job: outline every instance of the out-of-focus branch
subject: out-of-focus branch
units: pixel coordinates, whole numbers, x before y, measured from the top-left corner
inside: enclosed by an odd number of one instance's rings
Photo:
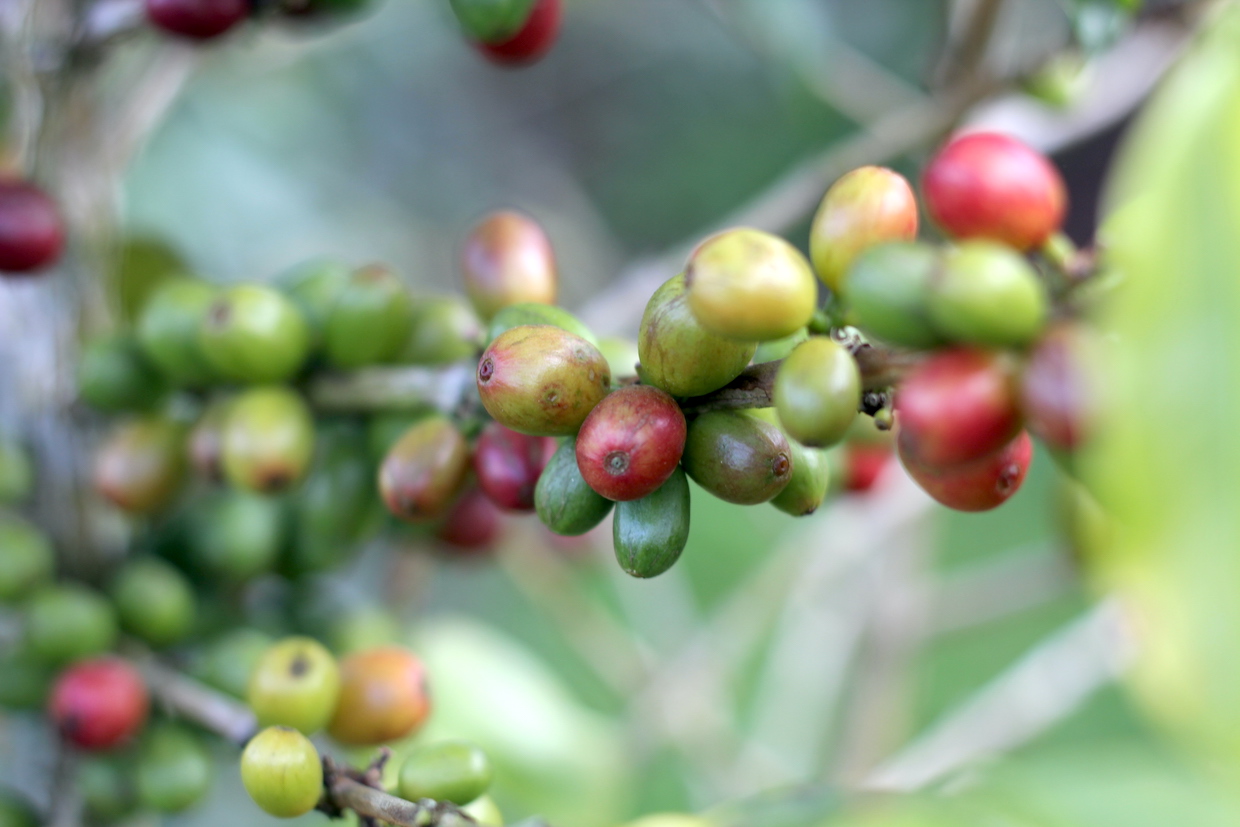
[[[239,746],[243,745],[257,732],[258,724],[254,713],[244,704],[212,689],[174,670],[150,660],[138,666],[155,701],[181,716]]]
[[[939,68],[939,83],[949,86],[977,71],[983,64],[990,46],[1004,0],[968,0],[971,7],[958,36],[952,40]]]
[[[943,634],[978,626],[1033,608],[1070,593],[1077,580],[1075,573],[1064,553],[1057,548],[1044,547],[1036,551],[1016,551],[959,573],[942,577],[929,587],[924,597],[929,618],[928,633]]]
[[[453,412],[474,387],[474,362],[468,361],[441,368],[407,367],[376,367],[345,373],[327,373],[317,375],[311,379],[306,390],[311,404],[327,411],[399,410],[431,406],[445,413]]]

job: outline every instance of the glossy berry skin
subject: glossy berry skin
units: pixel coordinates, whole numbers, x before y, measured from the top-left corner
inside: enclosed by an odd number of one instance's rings
[[[278,642],[267,650],[254,668],[247,690],[247,700],[262,726],[279,725],[292,727],[307,735],[320,730],[332,719],[340,692],[341,678],[339,667],[330,652],[315,640],[305,637],[291,637]]]
[[[537,0],[523,26],[512,36],[496,42],[480,42],[475,45],[483,55],[498,65],[517,66],[532,63],[542,58],[554,44],[560,28],[562,15],[562,0]]]
[[[727,502],[743,505],[763,503],[773,499],[789,482],[792,475],[792,457],[787,438],[778,427],[744,413],[733,411],[711,411],[698,417],[689,426],[683,458],[684,469],[692,479],[713,495]]]
[[[676,468],[666,482],[655,491],[643,498],[617,503],[613,524],[613,544],[617,562],[626,573],[636,578],[651,578],[663,573],[676,563],[686,547],[690,529],[691,493],[684,469]]]
[[[503,307],[524,303],[555,304],[558,290],[557,266],[550,241],[541,226],[530,217],[513,211],[502,211],[491,214],[472,229],[465,243],[462,256],[463,279],[467,294],[482,320],[489,322]]]
[[[854,260],[868,248],[886,242],[911,241],[916,238],[919,222],[916,198],[907,180],[893,170],[876,166],[864,166],[845,174],[828,189],[813,220],[810,236],[810,253],[817,275],[834,293],[848,293],[847,273]]]
[[[1021,383],[1021,402],[1029,430],[1052,448],[1067,451],[1076,450],[1092,433],[1095,419],[1094,384],[1090,382],[1085,361],[1091,343],[1079,327],[1064,324],[1049,330],[1033,349],[1023,372]]]
[[[956,348],[937,352],[914,370],[897,389],[895,401],[896,415],[901,430],[902,454],[915,458],[925,465],[937,467],[970,462],[1000,449],[1015,437],[1021,426],[1013,368],[1002,354],[978,349]]]
[[[136,772],[136,784],[139,802],[143,807],[162,813],[180,813],[203,800],[210,789],[213,773],[211,757],[198,736],[193,732],[179,725],[166,723],[153,728],[145,737],[139,755]]]
[[[835,444],[843,438],[856,418],[861,399],[862,387],[860,371],[855,360],[846,348],[829,338],[815,336],[797,347],[784,361],[777,372],[772,394],[780,424],[788,435],[805,446],[821,448]]]
[[[315,441],[314,421],[307,406],[299,394],[285,387],[273,386],[250,389],[236,397],[229,406],[223,429],[221,460],[226,478],[233,486],[259,493],[273,493],[286,489],[304,477],[312,460]]]
[[[959,239],[982,238],[1002,242],[1023,252],[1043,245],[1061,225],[1067,208],[1066,188],[1059,172],[1047,158],[1019,141],[1002,133],[970,133],[953,140],[936,155],[925,169],[922,182],[925,203],[932,218],[949,236]]]
[[[409,521],[434,519],[445,513],[463,486],[469,466],[468,447],[464,437],[451,421],[441,416],[433,416],[414,425],[392,446],[380,467],[378,476],[380,493],[390,512],[399,518]]]
[[[146,0],[145,5],[147,17],[153,25],[172,34],[195,40],[208,40],[223,34],[246,18],[250,12],[250,6],[247,0]]]
[[[899,242],[878,245],[864,252],[854,260],[847,273],[849,320],[869,336],[897,345],[927,349],[942,343],[943,337],[930,320],[928,307],[931,285],[939,269],[941,256],[937,248],[929,244],[913,242]]]
[[[664,484],[678,465],[684,448],[687,430],[685,417],[674,399],[664,391],[650,386],[631,386],[614,391],[595,407],[582,426],[576,441],[576,455],[579,471],[592,489],[612,501],[631,501],[647,496]]]
[[[241,284],[225,290],[213,304],[206,317],[199,335],[201,350],[218,375],[223,378],[244,383],[273,383],[291,379],[300,369],[309,354],[311,331],[300,309],[288,298],[273,288],[252,284]]]
[[[117,619],[112,605],[99,593],[85,586],[72,583],[65,583],[39,589],[26,604],[25,645],[26,651],[32,658],[45,663],[60,664],[86,657],[101,654],[112,648],[117,636]]]
[[[341,744],[355,746],[374,745],[406,737],[421,727],[430,712],[431,704],[425,668],[420,660],[406,649],[396,646],[385,646],[349,654],[340,663],[341,684],[339,698],[334,716],[328,726],[328,733]]]
[[[480,488],[495,505],[505,510],[517,512],[529,512],[534,510],[534,490],[543,469],[557,447],[553,438],[524,435],[493,422],[485,427],[475,446],[473,464]]]
[[[178,492],[185,475],[185,434],[180,425],[162,417],[146,417],[129,421],[117,427],[101,446],[95,456],[93,481],[96,490],[116,507],[129,514],[150,514],[168,505]]]
[[[64,671],[57,679],[53,687],[48,708],[50,718],[62,736],[81,748],[89,750],[106,750],[114,748],[130,740],[145,724],[149,706],[147,689],[140,675],[128,662],[113,657],[104,657],[79,662]]]
[[[903,435],[897,438],[898,453],[902,462],[912,478],[935,500],[948,507],[959,511],[974,512],[990,510],[1002,504],[1020,489],[1032,459],[1032,441],[1023,430],[1012,442],[993,453],[967,463],[945,466],[926,465],[905,451]]]
[[[470,488],[450,507],[442,522],[436,530],[436,538],[462,557],[485,552],[491,548],[501,533],[503,518],[502,513],[492,500],[480,488]]]
[[[18,180],[0,179],[0,276],[19,276],[29,274],[53,264],[59,257],[63,249],[65,236],[63,222],[55,203],[42,190],[30,183]]]
[[[1042,331],[1049,309],[1049,301],[1042,282],[1031,264],[1008,246],[985,240],[965,241],[943,254],[939,268],[930,283],[926,307],[929,319],[939,333],[947,340],[1000,347],[1020,347],[1028,344]]]
[[[469,804],[487,791],[491,783],[493,773],[491,764],[485,752],[475,745],[464,741],[441,741],[417,747],[402,764],[399,775],[399,794],[410,802],[425,799],[448,802],[461,806]]]
[[[305,735],[290,727],[275,726],[266,728],[248,742],[241,756],[240,769],[243,785],[256,804],[269,814],[281,818],[293,818],[311,811],[321,798],[323,785],[322,761],[315,747]]]
[[[579,536],[598,526],[612,510],[614,503],[593,490],[582,476],[576,458],[575,440],[567,439],[558,448],[544,469],[535,490],[535,506],[540,521],[552,532],[561,536]]]

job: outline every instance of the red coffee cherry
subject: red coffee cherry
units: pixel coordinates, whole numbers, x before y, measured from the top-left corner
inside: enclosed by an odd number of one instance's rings
[[[55,204],[49,196],[33,184],[18,180],[0,180],[0,274],[9,276],[26,274],[52,264],[60,256],[64,242],[63,221]]]
[[[471,556],[490,549],[498,538],[502,527],[502,513],[490,497],[479,488],[471,488],[452,505],[443,521],[436,531],[437,538],[463,556]]]
[[[603,496],[614,501],[638,500],[657,490],[672,474],[680,460],[685,444],[687,428],[685,417],[674,399],[666,392],[650,386],[631,386],[614,391],[597,405],[584,422],[576,443],[576,457],[579,470],[590,487]]]
[[[1088,380],[1082,359],[1088,355],[1082,352],[1088,347],[1084,331],[1074,326],[1062,325],[1051,330],[1038,342],[1029,358],[1022,377],[1022,405],[1030,430],[1052,448],[1070,451],[1080,446],[1090,435],[1094,421],[1096,385]]]
[[[148,714],[148,694],[144,683],[135,669],[122,659],[103,657],[79,662],[66,670],[58,677],[53,687],[49,704],[49,714],[62,736],[83,749],[106,750],[125,742],[142,728]]]
[[[529,512],[534,510],[534,490],[543,469],[556,448],[555,440],[547,437],[529,436],[508,429],[493,421],[482,432],[475,448],[473,463],[481,490],[497,507],[510,511]]]
[[[871,489],[881,474],[891,461],[894,452],[886,445],[872,445],[851,443],[844,446],[844,486],[847,491],[855,493],[864,493]]]
[[[501,65],[522,65],[532,63],[543,57],[550,49],[558,35],[562,14],[562,0],[537,0],[525,23],[516,34],[500,42],[475,44],[481,53],[494,63]]]
[[[969,463],[946,466],[935,466],[923,464],[905,451],[903,434],[897,441],[900,458],[912,478],[935,500],[952,509],[969,512],[990,510],[1002,504],[1020,489],[1032,459],[1032,443],[1027,433],[1022,430],[1017,438],[998,451]]]
[[[923,464],[937,467],[965,463],[984,457],[1007,444],[1021,428],[1013,368],[1007,358],[1000,353],[978,349],[957,348],[936,352],[909,375],[897,390],[895,404],[903,453],[914,456]]]
[[[251,10],[248,0],[146,0],[145,5],[148,20],[157,27],[172,34],[195,40],[207,40],[221,35],[245,19]]]
[[[1047,158],[1014,138],[999,133],[972,133],[952,141],[933,158],[923,174],[923,193],[930,216],[947,234],[955,238],[985,238],[1003,242],[1020,250],[1029,250],[1042,245],[1062,224],[1067,204],[1065,185],[1058,171]]]

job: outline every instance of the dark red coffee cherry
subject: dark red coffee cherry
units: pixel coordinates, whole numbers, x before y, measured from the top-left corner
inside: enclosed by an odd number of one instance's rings
[[[893,452],[888,445],[877,445],[850,443],[843,448],[844,460],[844,489],[850,492],[861,493],[869,491],[892,460]]]
[[[104,750],[118,746],[136,734],[145,723],[149,707],[147,688],[138,672],[125,661],[111,657],[103,657],[79,662],[62,673],[55,682],[49,702],[49,714],[62,736],[83,749]]]
[[[1022,430],[1017,438],[998,451],[971,462],[957,465],[937,466],[923,464],[905,451],[903,434],[897,439],[898,451],[902,462],[912,478],[935,500],[952,509],[968,512],[986,511],[1001,505],[1017,492],[1023,482],[1032,459],[1032,443],[1027,433]]]
[[[251,10],[249,0],[145,0],[146,15],[152,24],[169,33],[195,40],[208,40],[223,34],[245,19]]]
[[[0,179],[0,275],[21,275],[43,268],[55,262],[61,254],[64,243],[63,221],[55,204],[47,194],[29,182]]]
[[[502,513],[490,497],[479,488],[471,488],[452,505],[443,521],[436,530],[436,537],[462,556],[472,556],[490,549],[498,538],[502,527]]]
[[[1030,430],[1052,448],[1070,451],[1080,446],[1090,435],[1095,417],[1097,385],[1086,376],[1089,342],[1084,331],[1077,326],[1061,325],[1047,332],[1037,344],[1030,356],[1022,377],[1022,405]]]
[[[631,386],[614,391],[597,405],[583,423],[576,442],[576,457],[579,470],[592,489],[612,501],[632,501],[651,494],[666,482],[678,464],[684,449],[687,427],[685,418],[675,400],[666,392],[650,386]]]
[[[474,452],[473,463],[481,490],[497,507],[510,511],[530,512],[534,510],[534,491],[543,469],[556,448],[555,439],[520,434],[492,421],[483,431],[479,438]]]
[[[524,25],[512,36],[502,41],[490,43],[477,43],[476,47],[492,62],[502,65],[523,65],[537,61],[549,51],[557,36],[560,26],[562,14],[562,0],[537,0]]]

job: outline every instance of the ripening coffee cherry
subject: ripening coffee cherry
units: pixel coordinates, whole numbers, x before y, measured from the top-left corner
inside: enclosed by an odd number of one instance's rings
[[[763,503],[773,499],[788,483],[793,473],[792,458],[787,439],[779,428],[769,423],[737,411],[711,411],[700,416],[689,425],[683,458],[684,469],[692,479],[710,493],[726,502],[744,505]]]
[[[1044,244],[1062,224],[1067,204],[1065,185],[1058,171],[1047,158],[1014,138],[998,133],[973,133],[954,139],[933,158],[925,170],[922,183],[927,208],[933,220],[950,236],[957,239],[984,238],[1004,243],[1024,252]]]
[[[793,465],[792,476],[783,490],[769,502],[772,506],[793,516],[804,516],[815,512],[825,499],[831,484],[832,468],[825,451],[805,447],[792,438],[788,442]],[[778,427],[779,423],[778,415],[774,408],[763,408],[743,411],[748,415]]]
[[[610,369],[600,352],[587,341],[557,327],[540,325],[516,327],[499,335],[484,352],[477,369],[477,384],[483,405],[494,419],[510,429],[530,435],[558,436],[575,434],[589,413],[610,389]]]
[[[394,361],[400,354],[410,336],[413,320],[413,304],[405,285],[390,269],[382,265],[370,265],[354,271],[346,284],[336,296],[327,317],[324,335],[324,354],[328,363],[337,368],[347,369]]]
[[[527,512],[535,510],[534,491],[543,469],[556,449],[555,441],[547,437],[529,436],[511,430],[496,422],[488,423],[479,437],[473,454],[473,466],[480,488],[494,504],[508,511]]]
[[[476,46],[488,59],[499,65],[518,66],[532,63],[542,58],[554,44],[560,28],[562,13],[562,0],[535,0],[534,5],[524,24],[514,35],[503,40],[478,42]]]
[[[720,233],[702,242],[689,259],[684,276],[689,306],[695,317],[706,330],[726,338],[749,342],[780,339],[793,334],[809,322],[817,305],[817,281],[809,263],[798,250],[782,238],[756,229],[738,228]]]
[[[185,475],[185,433],[182,425],[162,417],[153,416],[128,421],[114,429],[97,451],[94,463],[94,485],[97,492],[118,508],[130,514],[151,514],[169,504],[179,491]]]
[[[1004,245],[984,240],[965,241],[943,254],[940,266],[931,282],[926,308],[932,324],[946,338],[954,341],[1001,347],[1026,345],[1036,337],[1045,324],[1049,303],[1044,286],[1030,263],[1023,257]]]
[[[136,341],[128,335],[116,335],[93,340],[84,346],[77,370],[78,396],[90,406],[103,412],[136,411],[149,410],[162,399],[166,391],[165,380],[155,367],[149,363]]]
[[[77,765],[74,781],[77,790],[81,795],[85,812],[93,820],[89,823],[111,824],[131,815],[137,807],[136,792],[133,788],[133,769],[127,756],[101,754],[83,756]],[[0,825],[10,826],[0,816]]]
[[[339,429],[329,429],[321,436],[314,463],[308,476],[291,498],[291,541],[287,546],[281,565],[282,570],[294,576],[327,569],[343,561],[354,548],[372,506],[374,493],[374,467],[368,460],[365,436],[360,430],[347,427]]]
[[[190,431],[188,439],[188,455],[191,468],[200,478],[215,483],[224,481],[222,461],[223,431],[232,397],[217,397],[209,402]]]
[[[292,727],[307,735],[324,728],[332,718],[340,695],[341,679],[339,667],[330,652],[315,640],[305,637],[289,637],[271,646],[263,655],[253,670],[247,690],[247,701],[262,726],[280,725]]]
[[[895,403],[903,455],[914,457],[923,464],[936,467],[970,462],[997,451],[1015,437],[1021,426],[1021,415],[1017,404],[1014,368],[1003,354],[978,349],[956,348],[935,353],[911,373],[897,389]]]
[[[835,293],[851,293],[851,280],[845,277],[855,259],[870,247],[889,242],[911,241],[916,238],[919,222],[916,198],[907,180],[893,170],[876,166],[864,166],[845,174],[828,189],[813,220],[810,237],[810,252],[817,275]]]
[[[399,793],[401,797],[411,801],[426,799],[448,802],[460,806],[467,805],[487,792],[492,780],[493,772],[489,758],[481,748],[469,742],[450,740],[421,745],[409,754],[400,768],[399,779]]]
[[[160,813],[179,813],[202,801],[210,789],[213,774],[211,757],[198,736],[180,725],[166,723],[152,728],[143,739],[136,768],[136,783],[139,802],[145,807]]]
[[[145,355],[174,385],[198,387],[209,384],[216,376],[200,346],[199,331],[218,294],[218,288],[200,280],[179,278],[164,283],[150,295],[143,308],[138,323],[138,339]]]
[[[1084,328],[1078,325],[1062,324],[1049,330],[1035,346],[1024,369],[1021,384],[1021,403],[1030,431],[1052,448],[1065,451],[1075,450],[1091,436],[1096,423],[1098,384],[1090,380],[1088,360],[1095,345]]]
[[[50,538],[36,526],[14,513],[0,510],[0,603],[17,602],[29,597],[35,589],[50,581],[55,567],[55,557]]]
[[[526,325],[549,325],[558,327],[584,339],[597,347],[598,339],[589,328],[568,311],[553,305],[527,302],[508,306],[499,310],[487,326],[486,340],[488,344],[503,333],[515,327]]]
[[[276,642],[270,635],[250,627],[239,627],[228,632],[210,642],[201,653],[194,666],[193,675],[205,683],[234,697],[244,699],[253,673],[264,654]]]
[[[391,448],[411,427],[425,419],[439,415],[438,411],[430,407],[423,407],[414,410],[375,414],[370,418],[366,426],[367,456],[376,465],[380,464]]]
[[[566,536],[579,536],[598,526],[612,510],[613,502],[597,493],[586,481],[580,472],[576,457],[576,443],[574,439],[566,439],[556,451],[542,472],[535,490],[535,505],[540,521],[555,534]]]
[[[352,653],[340,662],[340,692],[334,715],[328,726],[328,732],[339,743],[351,746],[374,745],[403,738],[419,730],[429,714],[431,705],[425,667],[414,654],[399,646],[386,646]]]
[[[119,746],[133,737],[145,724],[148,711],[148,693],[141,677],[130,663],[113,657],[104,657],[79,662],[64,671],[56,680],[48,704],[48,714],[60,734],[77,746],[89,750],[106,750]]]
[[[0,504],[13,504],[22,502],[29,497],[34,485],[34,470],[33,463],[26,449],[18,442],[0,435]]]
[[[827,447],[841,441],[857,416],[861,400],[862,385],[860,371],[855,360],[846,348],[828,337],[812,337],[793,351],[782,363],[777,373],[772,393],[781,426],[789,436],[809,447]]]
[[[273,569],[285,543],[287,531],[287,514],[283,503],[275,498],[238,490],[223,490],[212,494],[194,503],[189,519],[191,530],[189,541],[194,567],[228,583],[244,582]]]
[[[419,299],[414,305],[411,332],[398,357],[400,363],[435,366],[447,364],[475,356],[483,338],[481,323],[470,305],[458,296],[443,296]]]
[[[274,493],[289,487],[303,478],[311,462],[315,441],[314,421],[302,397],[291,389],[276,386],[251,389],[237,396],[230,405],[224,426],[221,458],[226,478],[237,487],[260,493]]]
[[[248,0],[145,0],[146,15],[152,24],[169,33],[193,40],[208,40],[223,34],[244,20],[250,13],[251,8]]]
[[[1020,488],[1032,459],[1032,444],[1028,434],[1023,431],[1011,442],[997,451],[967,463],[943,466],[925,464],[906,451],[903,433],[897,438],[899,456],[910,476],[935,500],[952,509],[969,512],[990,510],[1002,504]]]
[[[117,574],[112,583],[111,592],[122,628],[156,647],[166,646],[182,640],[191,630],[195,617],[195,599],[191,583],[179,570],[157,559],[152,558],[128,562]]]
[[[240,770],[243,785],[254,802],[268,814],[281,818],[293,818],[309,812],[315,807],[322,796],[323,784],[322,760],[311,741],[295,729],[282,726],[267,727],[248,742],[241,756]]]
[[[112,648],[117,636],[117,619],[112,605],[99,593],[85,586],[71,583],[43,587],[34,594],[26,605],[25,642],[26,652],[33,658],[45,663],[60,664],[105,652]]]
[[[748,366],[756,350],[756,343],[736,341],[708,331],[696,317],[689,305],[684,274],[671,278],[653,294],[644,311],[638,341],[640,364],[639,373],[646,383],[655,385],[676,397],[690,397],[703,395],[720,388],[732,381]]]
[[[435,532],[436,538],[462,557],[487,551],[492,548],[502,531],[503,515],[495,502],[479,488],[469,488],[451,506]]]
[[[434,519],[444,514],[462,488],[469,466],[469,447],[459,429],[445,417],[433,416],[414,425],[392,446],[380,467],[378,476],[380,493],[389,510],[396,516],[409,521]]]
[[[322,343],[330,311],[337,298],[347,285],[353,271],[348,265],[333,259],[319,258],[302,262],[282,272],[273,278],[272,285],[286,295],[298,309],[309,330],[312,347],[317,349]]]
[[[847,273],[848,304],[852,321],[868,334],[893,344],[923,349],[931,348],[941,343],[943,338],[930,319],[928,307],[931,285],[940,266],[941,256],[936,248],[926,243],[901,242],[878,245],[864,252],[854,260]]]
[[[613,523],[613,540],[615,555],[620,566],[629,575],[640,578],[652,578],[668,570],[679,559],[687,544],[690,527],[690,490],[685,471],[678,466],[662,486],[642,499],[618,502]]]
[[[584,422],[576,440],[576,456],[579,469],[589,486],[609,500],[627,501],[640,499],[652,493],[664,484],[678,465],[684,448],[687,427],[684,415],[673,398],[662,390],[648,386],[631,386],[614,391],[597,405]]]
[[[45,192],[30,182],[11,179],[0,179],[0,276],[19,276],[28,274],[54,264],[63,250],[65,233],[62,219],[56,205]]]
[[[464,246],[462,262],[464,282],[467,294],[481,318],[488,323],[503,307],[524,303],[555,304],[558,290],[558,278],[554,253],[550,241],[542,228],[532,218],[513,211],[502,211],[491,214],[471,230]]]
[[[229,380],[248,383],[270,383],[288,380],[297,374],[309,354],[311,331],[297,306],[277,290],[263,285],[241,284],[225,290],[211,306],[200,331],[200,348],[219,377]]]

